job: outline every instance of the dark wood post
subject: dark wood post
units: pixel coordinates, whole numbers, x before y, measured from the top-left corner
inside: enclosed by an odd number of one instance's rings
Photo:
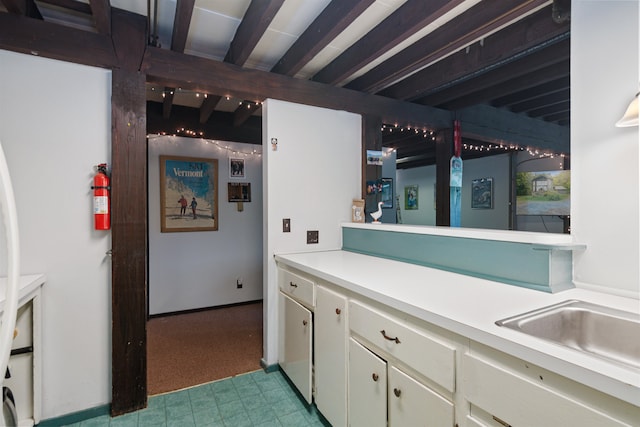
[[[119,66],[112,70],[112,178],[111,182],[112,220],[112,393],[111,412],[113,416],[144,408],[147,404],[147,340],[146,333],[147,311],[147,190],[146,91],[146,75],[139,71],[146,45],[146,22],[144,17],[112,8],[112,36]]]
[[[363,173],[362,186],[362,197],[365,201],[365,211],[367,214],[371,212],[377,210],[377,195],[373,195],[367,196],[366,191],[366,185],[367,181],[376,181],[382,178],[382,167],[380,166],[367,164],[367,150],[382,151],[382,130],[381,132],[382,122],[381,117],[366,115],[362,115],[362,146],[363,150],[362,157],[362,169]],[[370,221],[370,217],[366,214],[366,220]]]
[[[135,72],[113,70],[112,79],[112,178],[111,182],[112,220],[112,394],[111,415],[117,415],[146,407],[147,401],[146,348],[147,293],[146,266],[147,244],[147,172],[146,123],[145,110],[146,106],[145,75]]]
[[[436,136],[436,226],[450,226],[450,191],[449,187],[450,173],[450,160],[453,154],[453,133],[452,129],[441,129]]]

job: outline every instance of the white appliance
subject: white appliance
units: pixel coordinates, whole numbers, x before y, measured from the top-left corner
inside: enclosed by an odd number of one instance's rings
[[[18,301],[19,261],[19,242],[17,214],[13,189],[5,156],[0,142],[0,204],[7,248],[7,285],[5,307],[0,320],[0,375],[0,383],[4,382],[4,374],[7,370],[15,327],[16,321]],[[17,414],[11,390],[3,386],[3,425],[8,426],[17,425]]]

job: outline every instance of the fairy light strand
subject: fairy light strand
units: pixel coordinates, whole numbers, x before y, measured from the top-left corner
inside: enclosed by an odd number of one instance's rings
[[[262,157],[261,146],[258,150],[257,148],[250,151],[243,150],[239,150],[230,146],[228,142],[201,138],[196,139],[203,144],[212,146],[221,151],[225,151],[230,155],[250,157],[251,156]],[[158,134],[151,134],[147,136],[150,142],[168,141],[173,144],[177,144],[184,141],[177,139],[183,137],[180,135],[170,135],[162,133]],[[192,137],[189,142],[193,141]]]

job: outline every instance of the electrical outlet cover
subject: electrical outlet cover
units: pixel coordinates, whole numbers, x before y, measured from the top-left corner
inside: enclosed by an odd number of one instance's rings
[[[307,244],[317,244],[319,241],[319,233],[317,230],[313,230],[311,231],[307,231]]]

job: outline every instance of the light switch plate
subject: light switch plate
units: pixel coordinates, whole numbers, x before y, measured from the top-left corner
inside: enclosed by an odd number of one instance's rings
[[[311,231],[307,231],[307,244],[317,244],[319,240],[319,233],[317,230],[313,230]]]
[[[283,224],[282,222],[283,228],[282,232],[287,233],[291,231],[290,224],[290,219],[288,218],[283,218]]]

